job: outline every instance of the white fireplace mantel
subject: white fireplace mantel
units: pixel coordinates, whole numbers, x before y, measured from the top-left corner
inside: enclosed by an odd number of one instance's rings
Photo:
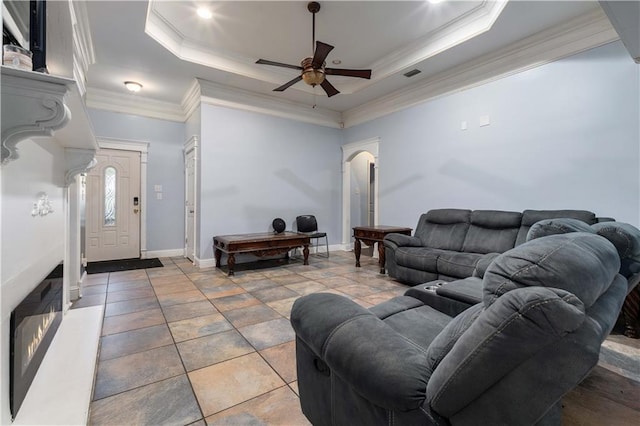
[[[97,143],[91,129],[87,113],[77,87],[75,80],[67,78],[1,66],[2,102],[2,130],[1,153],[2,165],[19,158],[18,145],[23,140],[34,137],[48,137],[63,147],[84,150],[83,156],[89,155],[97,150]],[[73,164],[73,170],[69,169],[67,174],[77,172],[78,164]],[[54,131],[65,128],[64,131],[56,132],[54,137]]]

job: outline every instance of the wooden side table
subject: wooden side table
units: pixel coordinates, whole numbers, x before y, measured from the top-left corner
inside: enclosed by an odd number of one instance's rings
[[[355,240],[354,249],[356,260],[356,267],[360,267],[361,242],[365,242],[365,244],[370,245],[377,243],[378,247],[380,271],[381,274],[385,274],[385,251],[383,242],[384,236],[390,233],[398,233],[406,235],[411,235],[412,228],[379,225],[377,226],[366,226],[354,227],[353,230]]]

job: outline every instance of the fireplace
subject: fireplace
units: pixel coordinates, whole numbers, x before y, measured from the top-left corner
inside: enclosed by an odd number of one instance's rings
[[[14,419],[31,384],[62,319],[63,291],[63,267],[60,263],[12,312],[10,322],[10,403],[11,414]]]

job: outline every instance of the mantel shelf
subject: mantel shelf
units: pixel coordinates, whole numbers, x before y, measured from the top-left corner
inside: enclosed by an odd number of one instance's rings
[[[2,104],[2,118],[1,129],[2,133],[1,152],[2,165],[19,158],[17,144],[26,139],[34,137],[50,137],[62,147],[85,150],[85,155],[98,148],[83,101],[81,97],[75,80],[63,77],[1,66]],[[54,136],[54,131],[65,128],[58,132]]]
[[[83,100],[75,80],[36,72],[1,66],[2,76],[2,165],[19,158],[17,144],[27,138],[47,136],[64,148],[67,165],[65,184],[70,184],[78,173],[82,173],[93,164],[93,158],[98,147]]]

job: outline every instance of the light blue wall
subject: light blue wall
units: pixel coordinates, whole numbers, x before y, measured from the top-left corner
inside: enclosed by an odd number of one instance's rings
[[[634,64],[620,41],[487,84],[426,103],[346,130],[345,143],[380,137],[379,170],[380,224],[415,226],[420,213],[435,208],[503,209],[508,210],[573,208],[590,210],[601,216],[610,216],[636,226],[640,225],[640,104],[640,66]],[[491,125],[479,128],[479,116],[490,115]],[[468,131],[460,130],[462,120],[468,122]]]
[[[202,121],[200,210],[201,236],[199,257],[204,260],[213,258],[212,239],[215,235],[271,231],[271,221],[278,216],[284,219],[288,230],[292,229],[296,216],[302,214],[315,214],[320,227],[328,233],[330,244],[340,242],[341,228],[341,148],[342,134],[340,130],[253,113],[203,104],[201,113]]]
[[[147,251],[184,249],[184,182],[183,146],[185,139],[185,124],[176,122],[90,109],[89,114],[97,137],[104,137],[149,142],[147,162]],[[154,189],[155,185],[162,185],[163,200],[157,200]]]

